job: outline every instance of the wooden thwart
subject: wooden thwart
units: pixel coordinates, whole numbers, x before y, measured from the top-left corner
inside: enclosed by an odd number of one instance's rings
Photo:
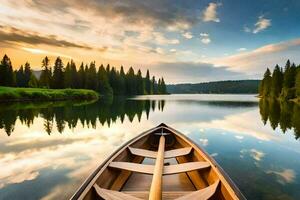
[[[208,162],[189,162],[187,163],[178,164],[174,165],[164,166],[163,171],[163,175],[167,175],[180,173],[203,169],[211,166]],[[126,170],[134,172],[146,174],[150,174],[152,175],[154,171],[154,165],[139,164],[135,163],[125,162],[110,162],[109,167]]]
[[[215,193],[220,181],[218,179],[216,182],[208,187],[205,188],[188,194],[176,199],[177,200],[188,200],[195,199],[202,200],[206,200],[213,196]]]
[[[109,168],[110,167],[118,169],[121,169],[130,171],[135,172],[146,174],[151,174],[152,176],[154,169],[154,165],[149,165],[141,164],[126,162],[112,162],[109,164]]]
[[[175,174],[180,173],[187,172],[195,170],[198,170],[210,167],[210,164],[207,162],[189,162],[187,163],[178,164],[174,165],[164,166],[164,175]]]
[[[165,159],[170,158],[182,156],[186,155],[190,153],[192,149],[191,147],[185,147],[187,148],[182,148],[166,151],[165,150],[164,157]],[[137,148],[129,147],[130,152],[135,155],[144,157],[153,158],[155,159],[157,156],[157,152],[155,151],[153,151],[142,149]]]
[[[109,190],[101,188],[96,184],[95,183],[93,187],[99,196],[106,200],[125,200],[123,199],[130,200],[142,200],[139,198],[137,198],[130,195],[126,194],[125,193],[112,190]]]
[[[191,152],[192,148],[190,147],[185,147],[187,148],[182,148],[171,150],[165,152],[165,158],[170,158],[182,156],[187,155]]]
[[[193,192],[179,191],[181,192],[175,191],[171,192],[163,192],[162,195],[163,199],[169,199],[184,200],[189,200],[193,199],[206,200],[213,196],[215,193],[218,186],[220,182],[218,179],[216,182],[209,186],[203,189]],[[148,197],[149,193],[148,191],[132,191],[120,192],[112,190],[109,190],[101,188],[96,184],[94,184],[94,188],[98,195],[103,198],[107,200],[138,200],[145,199]]]

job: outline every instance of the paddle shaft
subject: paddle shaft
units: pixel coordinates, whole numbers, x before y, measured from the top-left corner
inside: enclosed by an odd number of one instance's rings
[[[164,164],[164,158],[165,142],[165,138],[162,134],[162,136],[160,136],[159,145],[155,165],[152,182],[151,185],[149,197],[149,200],[161,200],[162,198],[162,179]]]

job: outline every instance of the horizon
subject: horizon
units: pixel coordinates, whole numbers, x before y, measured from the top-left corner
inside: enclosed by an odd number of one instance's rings
[[[96,60],[97,66],[101,64],[115,66],[118,70],[122,64],[126,70],[131,66],[136,70],[141,69],[144,75],[148,68],[151,74],[165,79],[168,84],[200,83],[227,80],[256,80],[261,79],[267,67],[272,70],[277,63],[282,67],[288,59],[299,65],[300,39],[299,12],[300,2],[275,0],[271,2],[267,1],[233,2],[229,0],[219,1],[189,1],[185,3],[178,0],[150,1],[145,2],[129,0],[108,2],[99,0],[88,0],[83,2],[78,0],[66,1],[51,0],[39,1],[32,1],[22,0],[15,2],[4,0],[0,6],[0,55],[7,54],[11,59],[15,69],[26,62],[30,63],[33,70],[41,70],[41,60],[47,55],[53,64],[55,58],[59,56],[63,59],[64,63],[73,59],[78,67],[80,62],[89,63]]]

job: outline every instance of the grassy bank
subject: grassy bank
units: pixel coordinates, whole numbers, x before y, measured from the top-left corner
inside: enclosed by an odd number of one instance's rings
[[[52,89],[30,88],[22,88],[4,87],[0,87],[0,102],[19,101],[49,101],[70,100],[84,100],[97,99],[99,95],[95,91],[82,89]]]

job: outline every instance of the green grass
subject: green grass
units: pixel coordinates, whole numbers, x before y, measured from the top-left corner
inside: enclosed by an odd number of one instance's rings
[[[97,99],[99,95],[98,94],[97,92],[91,90],[79,89],[52,89],[30,88],[24,88],[4,87],[0,87],[0,101],[4,101],[8,102],[9,101],[48,101],[69,100],[84,100]]]

